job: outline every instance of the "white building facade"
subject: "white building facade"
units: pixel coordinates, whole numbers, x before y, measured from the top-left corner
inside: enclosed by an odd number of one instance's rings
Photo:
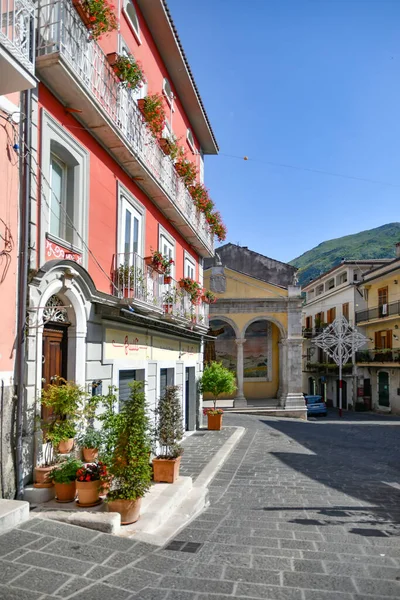
[[[358,285],[363,278],[363,274],[372,269],[388,262],[388,259],[355,261],[345,260],[335,267],[316,278],[302,288],[306,295],[303,307],[303,391],[308,394],[320,394],[325,400],[328,406],[338,407],[339,385],[338,369],[331,359],[320,349],[313,344],[313,338],[338,317],[342,315],[349,321],[350,325],[355,325],[355,312],[364,310],[367,304],[362,289]],[[357,369],[354,363],[350,363],[343,368],[343,409],[350,409],[355,406],[357,391]]]

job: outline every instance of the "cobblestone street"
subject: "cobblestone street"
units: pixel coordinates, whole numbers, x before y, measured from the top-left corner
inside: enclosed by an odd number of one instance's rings
[[[170,548],[159,549],[146,544],[68,525],[36,518],[0,537],[0,598],[6,600],[45,600],[67,598],[86,600],[124,599],[157,600],[226,600],[230,598],[284,600],[376,600],[400,598],[400,420],[389,417],[349,414],[341,421],[331,418],[305,422],[264,418],[260,416],[224,415],[224,424],[246,426],[246,432],[210,486],[210,508],[176,536]],[[185,469],[190,474],[189,455],[190,440]],[[203,466],[201,462],[192,469],[193,475]]]

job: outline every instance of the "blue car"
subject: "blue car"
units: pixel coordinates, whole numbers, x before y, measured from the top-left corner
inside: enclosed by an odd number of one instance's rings
[[[327,408],[325,403],[322,399],[322,396],[318,395],[305,395],[304,393],[304,397],[307,408],[307,415],[309,416],[318,415],[327,416]]]

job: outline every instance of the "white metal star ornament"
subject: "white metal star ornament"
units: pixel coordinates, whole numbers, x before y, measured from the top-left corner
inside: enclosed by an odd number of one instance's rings
[[[367,343],[368,339],[355,328],[350,325],[345,317],[341,316],[334,320],[332,324],[325,328],[322,333],[315,337],[313,341],[316,345],[324,350],[334,361],[338,365],[342,365],[347,363],[352,355],[356,351]]]

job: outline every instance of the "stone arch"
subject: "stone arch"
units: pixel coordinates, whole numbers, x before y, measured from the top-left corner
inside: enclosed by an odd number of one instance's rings
[[[258,321],[263,320],[270,322],[276,325],[279,331],[281,341],[287,339],[287,332],[285,328],[281,322],[276,318],[269,315],[265,315],[261,313],[259,316],[251,318],[243,327],[239,337],[244,338],[246,331],[251,324]]]
[[[230,325],[235,333],[236,338],[240,338],[240,331],[237,325],[233,320],[228,317],[224,315],[220,315],[212,313],[214,314],[210,315],[209,319],[210,323],[213,320],[220,320],[225,322]]]
[[[70,325],[68,329],[68,360],[67,377],[80,385],[85,385],[86,343],[87,325],[90,309],[90,302],[87,298],[88,288],[86,284],[81,285],[80,273],[68,265],[58,263],[48,271],[43,273],[38,287],[31,287],[29,314],[29,331],[28,335],[31,339],[30,350],[28,360],[35,360],[36,366],[35,381],[28,381],[26,386],[35,386],[35,397],[40,393],[42,376],[41,367],[41,362],[44,326],[43,315],[47,302],[53,295],[57,295],[65,306]],[[30,354],[34,353],[34,359]]]
[[[217,323],[217,330],[214,329],[217,336],[215,340],[209,340],[206,342],[205,353],[205,362],[216,360],[222,362],[224,366],[232,370],[236,371],[237,367],[237,351],[236,347],[237,333],[238,332],[237,327],[230,319],[224,317],[220,317],[216,315],[212,315],[210,322],[210,329],[213,323]],[[221,325],[225,328],[221,332]]]

